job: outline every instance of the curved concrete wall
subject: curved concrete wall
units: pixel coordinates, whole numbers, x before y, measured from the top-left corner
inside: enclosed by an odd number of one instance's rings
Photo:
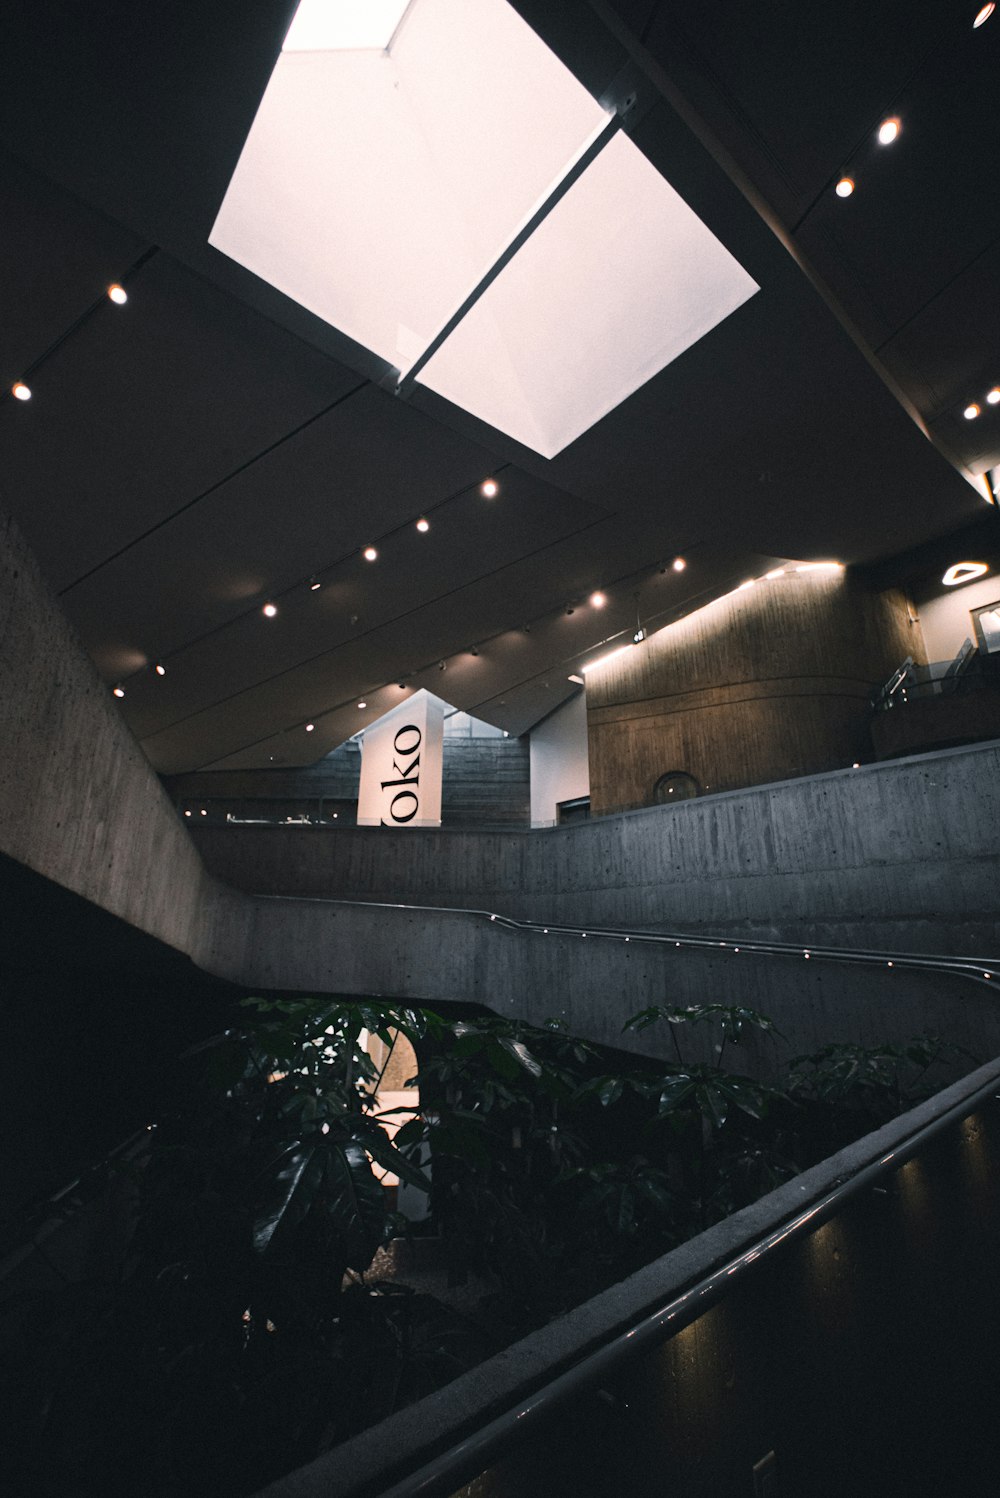
[[[920,627],[910,623],[904,595],[897,590],[876,593],[841,571],[797,571],[791,564],[783,574],[715,601],[652,635],[639,649],[627,650],[587,676],[587,706],[592,810],[599,814],[652,804],[655,781],[666,772],[685,771],[706,791],[724,791],[842,767],[871,757],[868,704],[871,691],[907,654],[922,659]]]

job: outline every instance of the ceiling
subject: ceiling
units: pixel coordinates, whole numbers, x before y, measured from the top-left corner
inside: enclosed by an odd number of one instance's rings
[[[994,86],[1000,53],[1000,13],[973,32],[976,2],[911,9],[897,0],[802,7],[523,0],[516,7],[595,94],[634,76],[648,104],[632,138],[760,285],[757,295],[550,462],[419,387],[405,400],[382,388],[377,360],[208,245],[210,231],[294,7],[165,0],[156,6],[44,0],[9,17],[0,65],[0,310],[1,388],[25,378],[31,402],[1,401],[2,504],[16,515],[106,682],[125,684],[121,710],[157,770],[309,764],[420,686],[517,735],[573,693],[568,675],[636,621],[663,624],[783,559],[838,559],[872,566],[996,515],[966,478],[1000,462],[1000,405],[967,422],[961,411],[1000,379],[1000,201],[992,188],[1000,138]],[[898,142],[880,149],[872,132],[887,112],[903,121]],[[112,280],[127,285],[128,304],[116,308],[102,293]],[[831,190],[845,171],[858,183],[849,200]],[[501,492],[487,501],[478,486],[493,474]],[[586,601],[597,587],[609,598],[600,611]]]

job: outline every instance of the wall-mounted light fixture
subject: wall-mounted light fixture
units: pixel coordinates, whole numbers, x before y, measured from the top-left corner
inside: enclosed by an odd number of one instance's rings
[[[964,561],[951,565],[946,571],[941,580],[944,586],[957,586],[969,582],[986,574],[989,569],[987,563]]]

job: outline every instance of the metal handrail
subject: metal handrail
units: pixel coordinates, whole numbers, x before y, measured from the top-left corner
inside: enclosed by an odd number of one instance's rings
[[[1000,1062],[985,1083],[912,1132],[884,1154],[841,1179],[803,1210],[798,1210],[653,1311],[585,1355],[562,1373],[388,1488],[378,1488],[378,1498],[446,1498],[462,1484],[482,1472],[501,1451],[512,1447],[566,1404],[593,1389],[635,1357],[649,1351],[688,1326],[779,1247],[813,1231],[839,1213],[852,1198],[870,1188],[921,1151],[939,1135],[975,1112],[985,1101],[998,1096]],[[357,1493],[374,1491],[362,1484]]]
[[[743,938],[698,935],[687,932],[655,932],[632,929],[545,923],[522,920],[484,909],[417,905],[402,902],[342,900],[308,896],[266,896],[256,898],[377,909],[386,909],[478,918],[511,929],[542,936],[569,935],[585,939],[657,944],[676,949],[699,948],[729,955],[752,954],[872,967],[949,974],[1000,990],[1000,958],[983,958],[834,947]]]

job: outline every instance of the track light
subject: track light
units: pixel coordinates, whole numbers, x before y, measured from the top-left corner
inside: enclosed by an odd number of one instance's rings
[[[314,723],[311,722],[305,725],[305,732],[309,733],[313,732],[315,727]]]
[[[494,498],[499,493],[499,484],[491,478],[484,481],[480,487],[480,491],[483,496],[490,499]]]
[[[313,577],[309,582],[310,591],[316,591],[320,589],[322,585],[321,583],[317,578]]]
[[[31,399],[32,391],[25,382],[19,380],[11,387],[11,392],[15,399],[25,402]]]
[[[117,698],[124,698],[125,694],[124,687],[119,683],[113,687],[113,695]]]
[[[154,667],[155,673],[162,678],[166,673],[166,669],[162,663],[157,662]]]
[[[278,611],[277,607],[274,603],[269,601],[263,605],[262,612],[266,617],[271,618],[275,617]]]
[[[847,198],[854,192],[855,188],[854,180],[847,176],[843,176],[836,184],[835,191],[838,196],[842,198]]]
[[[373,562],[377,559],[378,555],[377,549],[374,546],[370,545],[364,549],[363,554],[364,559],[369,562]]]
[[[124,305],[128,299],[127,291],[118,283],[114,283],[108,287],[107,292],[108,298],[117,305]]]
[[[676,572],[682,572],[686,567],[686,561],[681,557],[679,556],[674,558],[672,565],[672,569]]]
[[[425,533],[430,529],[429,522],[426,518],[422,517],[416,522],[416,528],[418,532]]]
[[[877,138],[880,144],[887,145],[893,143],[898,137],[900,130],[900,120],[896,117],[888,117],[882,121],[878,129]]]
[[[995,5],[992,0],[986,4],[978,12],[973,22],[973,29],[978,29],[990,18],[994,11]]]
[[[977,418],[980,414],[980,406],[976,403],[972,401],[964,410],[963,414],[966,420],[971,420]]]
[[[986,400],[988,404],[993,405],[1000,403],[1000,387],[994,387],[986,394]]]

